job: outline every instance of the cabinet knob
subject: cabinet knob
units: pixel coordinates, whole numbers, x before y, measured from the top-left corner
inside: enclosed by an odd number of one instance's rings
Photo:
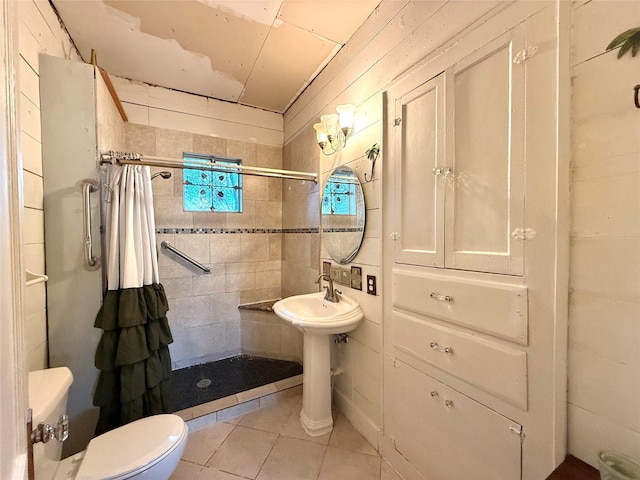
[[[434,350],[444,353],[448,355],[452,355],[454,350],[450,347],[445,347],[440,345],[436,342],[432,342],[428,345]]]
[[[437,175],[441,175],[443,174],[446,176],[451,175],[449,174],[453,173],[453,169],[449,167],[443,167],[445,168],[439,167],[435,167],[432,169],[432,173],[437,176]]]
[[[442,403],[445,407],[450,408],[454,407],[454,403],[452,400],[446,399],[445,400],[441,402],[440,400],[439,393],[436,391],[431,391],[430,394],[432,398],[440,403]]]
[[[448,295],[443,295],[439,294],[436,292],[430,292],[430,297],[437,300],[447,302],[451,302],[453,301],[453,297]]]

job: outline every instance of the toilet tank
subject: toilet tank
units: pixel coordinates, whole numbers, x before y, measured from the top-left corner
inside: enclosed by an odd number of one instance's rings
[[[66,366],[29,372],[28,376],[29,406],[32,410],[33,426],[34,430],[42,422],[54,426],[61,416],[66,413],[68,391],[73,379],[71,372]],[[50,480],[54,477],[58,463],[61,459],[62,443],[54,439],[46,443],[34,443],[34,454],[35,476],[36,480]]]

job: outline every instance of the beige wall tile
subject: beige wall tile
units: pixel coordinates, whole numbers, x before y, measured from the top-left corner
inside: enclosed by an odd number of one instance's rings
[[[213,155],[226,156],[227,154],[227,139],[207,135],[193,134],[193,153],[197,153]]]
[[[252,290],[256,288],[255,273],[249,272],[250,273],[226,274],[226,286],[225,288],[227,292],[231,292],[247,290]]]
[[[226,156],[228,157],[241,159],[243,165],[250,166],[257,166],[257,145],[254,143],[245,142],[234,140],[227,140],[227,151]]]
[[[269,178],[256,176],[247,175],[244,176],[242,181],[243,193],[243,199],[250,200],[267,201],[269,198]]]
[[[184,211],[181,199],[170,196],[156,196],[154,199],[154,209],[156,224],[156,228],[193,228],[193,220],[192,213]]]
[[[257,166],[265,168],[282,169],[282,147],[277,147],[265,145],[257,145]]]
[[[205,234],[177,234],[175,237],[175,247],[194,259],[203,264],[209,264],[209,235]]]
[[[228,213],[226,220],[227,228],[234,229],[249,229],[256,228],[255,207],[256,201],[243,199],[243,209],[242,213]]]
[[[274,202],[268,201],[256,202],[256,228],[273,229],[280,229],[282,226],[282,216],[281,203],[278,201]]]
[[[242,234],[240,237],[242,258],[245,262],[249,261],[253,262],[264,261],[269,261],[269,239],[268,234]]]
[[[210,261],[213,263],[220,263],[241,262],[243,261],[241,245],[240,244],[240,235],[236,234],[213,234],[209,236],[210,242]]]
[[[183,153],[193,152],[193,135],[190,133],[173,130],[163,129],[156,129],[156,155],[176,159],[182,159]]]
[[[125,148],[130,152],[144,154],[154,156],[156,155],[157,129],[149,126],[128,122],[124,124],[125,134]]]
[[[170,302],[170,310],[167,315],[172,324],[179,325],[181,329],[194,327],[211,323],[210,304],[210,298],[206,295],[201,296],[195,296],[175,298]]]
[[[282,260],[282,244],[283,234],[269,234],[269,260]]]

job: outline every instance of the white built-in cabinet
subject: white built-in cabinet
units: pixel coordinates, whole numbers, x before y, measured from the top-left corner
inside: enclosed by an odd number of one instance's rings
[[[396,199],[394,217],[395,261],[399,263],[518,275],[523,275],[523,232],[525,194],[524,187],[525,64],[514,60],[514,56],[524,48],[524,26],[520,25],[449,66],[433,78],[407,92],[394,89],[389,92],[394,101],[393,120],[394,154],[401,170],[395,180]]]
[[[407,479],[441,480],[535,480],[546,478],[564,455],[565,376],[563,319],[558,317],[558,251],[558,232],[564,228],[556,209],[559,196],[557,148],[545,149],[558,141],[557,11],[553,3],[517,2],[479,23],[447,47],[441,48],[392,85],[386,92],[385,169],[385,206],[384,315],[384,431],[381,450]]]

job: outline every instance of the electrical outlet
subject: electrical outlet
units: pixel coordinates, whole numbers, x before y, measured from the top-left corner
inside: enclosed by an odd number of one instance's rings
[[[371,295],[375,295],[377,294],[376,283],[376,277],[373,275],[367,275],[366,292]]]
[[[351,266],[351,288],[359,290],[362,290],[362,268],[360,267],[355,266]]]

